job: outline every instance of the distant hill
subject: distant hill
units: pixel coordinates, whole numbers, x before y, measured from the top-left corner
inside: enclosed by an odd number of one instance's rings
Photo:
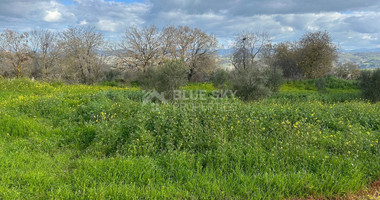
[[[343,50],[343,52],[356,53],[376,53],[376,52],[380,53],[380,48],[374,48],[370,49],[364,48],[360,48],[362,49],[347,50]]]
[[[380,51],[378,52],[374,52],[376,51],[372,52],[343,52],[339,53],[339,57],[338,62],[341,63],[351,62],[357,64],[363,69],[380,68]]]

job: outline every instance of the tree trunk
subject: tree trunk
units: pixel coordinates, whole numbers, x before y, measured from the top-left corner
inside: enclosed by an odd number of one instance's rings
[[[194,74],[194,69],[192,68],[191,67],[188,75],[188,82],[191,82],[191,80]]]

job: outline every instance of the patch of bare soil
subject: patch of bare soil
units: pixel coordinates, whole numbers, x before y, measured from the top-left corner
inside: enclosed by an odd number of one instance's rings
[[[371,187],[367,190],[361,191],[357,193],[353,194],[349,194],[342,197],[331,198],[321,197],[323,196],[317,197],[309,197],[305,199],[292,199],[295,200],[333,200],[331,199],[338,200],[380,200],[380,179],[371,184]]]

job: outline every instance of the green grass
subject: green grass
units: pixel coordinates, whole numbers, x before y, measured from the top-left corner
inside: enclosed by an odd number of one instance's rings
[[[218,101],[197,102],[197,106],[190,109],[162,104],[142,103],[143,94],[138,89],[101,86],[69,85],[34,82],[27,80],[0,80],[0,199],[142,199],[172,199],[177,198],[194,199],[269,199],[300,198],[320,195],[331,198],[364,189],[380,176],[380,104],[372,104],[359,98],[357,89],[352,85],[345,88],[336,86],[326,93],[319,93],[302,82],[285,84],[278,95],[258,102],[246,103],[233,99]],[[198,84],[186,88],[211,90],[212,86]]]
[[[181,90],[190,91],[199,90],[203,90],[209,92],[211,92],[217,89],[212,85],[214,84],[208,83],[189,83],[188,85],[180,88]]]
[[[315,86],[316,80],[312,79],[307,80],[303,80],[289,81],[284,83],[279,89],[279,93],[275,95],[270,98],[271,101],[279,101],[283,102],[286,101],[299,102],[320,101],[326,103],[330,103],[350,101],[361,100],[361,94],[360,90],[356,81],[352,81],[340,79],[335,78],[329,75],[326,79],[326,92],[318,92]]]

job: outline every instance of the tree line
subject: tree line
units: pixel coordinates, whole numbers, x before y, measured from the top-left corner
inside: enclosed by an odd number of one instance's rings
[[[60,32],[54,32],[47,30],[35,30],[28,33],[20,33],[10,30],[3,30],[0,35],[0,77],[28,77],[46,81],[56,80],[71,83],[93,84],[102,81],[114,81],[135,82],[152,90],[156,85],[161,85],[203,81],[214,81],[216,85],[229,85],[245,94],[253,93],[266,95],[277,90],[283,79],[299,79],[310,78],[315,79],[331,74],[343,78],[352,79],[359,77],[359,69],[357,65],[350,63],[336,65],[338,49],[327,32],[320,31],[307,33],[298,41],[273,44],[268,33],[260,33],[244,32],[236,36],[230,61],[233,70],[220,69],[218,51],[219,46],[216,37],[197,28],[192,28],[185,26],[169,26],[160,29],[154,26],[140,28],[136,27],[131,27],[126,30],[120,41],[114,42],[107,41],[101,33],[96,31],[94,27],[76,26]],[[170,83],[158,83],[166,79]],[[174,88],[179,86],[170,86],[165,88]]]
[[[215,36],[206,33],[200,29],[183,26],[170,26],[159,30],[154,26],[141,28],[131,27],[125,33],[120,42],[113,43],[105,40],[104,36],[92,27],[75,26],[58,33],[46,30],[37,30],[27,33],[20,33],[10,30],[4,30],[0,35],[0,76],[5,77],[32,77],[36,79],[65,81],[71,83],[93,84],[102,80],[125,79],[131,74],[139,72],[145,73],[149,68],[160,66],[168,60],[182,60],[188,69],[187,74],[188,81],[198,81],[204,79],[216,66],[218,44]]]

